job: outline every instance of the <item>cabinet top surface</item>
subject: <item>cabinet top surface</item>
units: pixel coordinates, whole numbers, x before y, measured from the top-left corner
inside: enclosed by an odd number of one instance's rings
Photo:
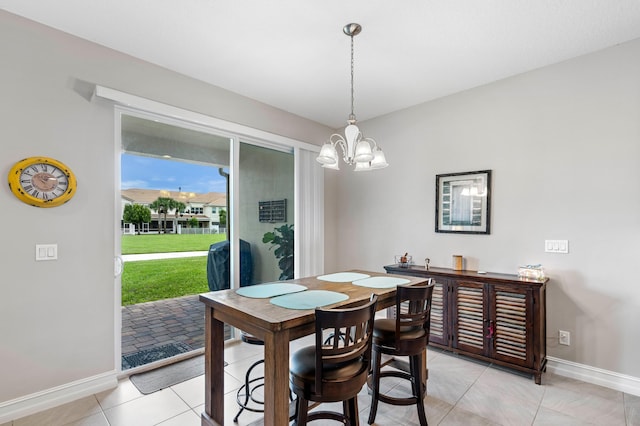
[[[456,270],[445,268],[431,267],[427,270],[424,266],[412,265],[408,267],[403,267],[396,264],[384,266],[385,270],[390,273],[403,274],[408,274],[422,276],[438,276],[450,278],[463,278],[472,279],[480,281],[488,281],[519,282],[530,285],[544,285],[550,279],[545,277],[544,281],[539,281],[525,278],[521,278],[514,274],[508,274],[488,272],[480,274],[476,271],[460,270]]]

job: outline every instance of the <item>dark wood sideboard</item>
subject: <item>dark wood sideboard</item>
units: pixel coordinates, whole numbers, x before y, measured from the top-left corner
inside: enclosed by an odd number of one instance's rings
[[[532,374],[536,384],[541,384],[541,376],[546,364],[546,286],[548,278],[543,281],[527,280],[511,274],[486,273],[480,274],[474,271],[461,271],[443,268],[426,268],[422,266],[408,266],[390,265],[384,267],[387,273],[429,278],[435,283],[432,303],[430,345],[439,348]]]

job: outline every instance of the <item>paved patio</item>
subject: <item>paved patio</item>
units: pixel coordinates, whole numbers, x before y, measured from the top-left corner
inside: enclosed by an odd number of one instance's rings
[[[204,347],[204,304],[200,302],[198,294],[177,298],[126,306],[122,308],[122,355],[128,355],[142,350],[151,349],[173,343],[180,343],[188,345],[193,350]]]

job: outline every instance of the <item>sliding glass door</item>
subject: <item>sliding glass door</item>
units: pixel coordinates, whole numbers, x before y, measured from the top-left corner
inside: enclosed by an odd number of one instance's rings
[[[204,347],[203,307],[197,294],[230,286],[229,245],[226,222],[231,138],[180,121],[129,112],[121,115],[120,196],[120,239],[123,268],[121,279],[121,354],[123,370],[139,369],[185,356]],[[224,270],[212,268],[221,250],[211,250],[219,246],[226,250]]]
[[[294,158],[292,149],[275,149],[240,141],[239,152],[238,184],[239,188],[237,201],[238,217],[237,229],[240,240],[240,286],[282,280],[293,279],[294,275]],[[251,256],[251,262],[246,261],[243,256]]]
[[[177,236],[209,232],[223,234],[228,243],[228,284],[231,289],[244,283],[252,284],[323,273],[324,243],[323,170],[314,162],[320,147],[286,137],[97,85],[94,98],[114,103],[116,172],[119,177],[123,155],[167,160],[166,164],[192,164],[209,168],[204,175],[224,179],[224,188],[209,191],[224,193],[223,199],[196,201],[198,191],[190,191],[190,185],[179,183],[180,174],[162,191],[176,202],[165,207],[160,203],[150,206],[156,200],[137,201],[123,193],[125,180],[116,181],[114,230],[117,236],[114,248],[115,266],[116,327],[115,331],[116,359],[120,359],[127,335],[123,327],[121,302],[122,256],[121,236],[154,231],[163,236]],[[145,204],[151,215],[142,219],[124,219],[125,205]],[[241,240],[249,244],[251,270],[249,279],[241,277]],[[207,275],[207,291],[211,290],[209,261],[211,249],[205,245],[203,260],[207,259],[206,265],[195,268]],[[171,176],[168,168],[163,171],[166,178]],[[181,281],[192,280],[185,275]]]

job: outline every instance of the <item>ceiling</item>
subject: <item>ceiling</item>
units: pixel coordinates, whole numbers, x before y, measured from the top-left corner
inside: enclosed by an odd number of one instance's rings
[[[355,37],[355,114],[361,121],[611,46],[640,37],[640,0],[404,0],[398,3],[387,0],[134,0],[76,0],[54,1],[30,0],[0,0],[0,8],[80,37],[335,128],[345,125],[350,109],[350,40],[341,32],[345,23],[356,22],[363,26],[362,33]]]

